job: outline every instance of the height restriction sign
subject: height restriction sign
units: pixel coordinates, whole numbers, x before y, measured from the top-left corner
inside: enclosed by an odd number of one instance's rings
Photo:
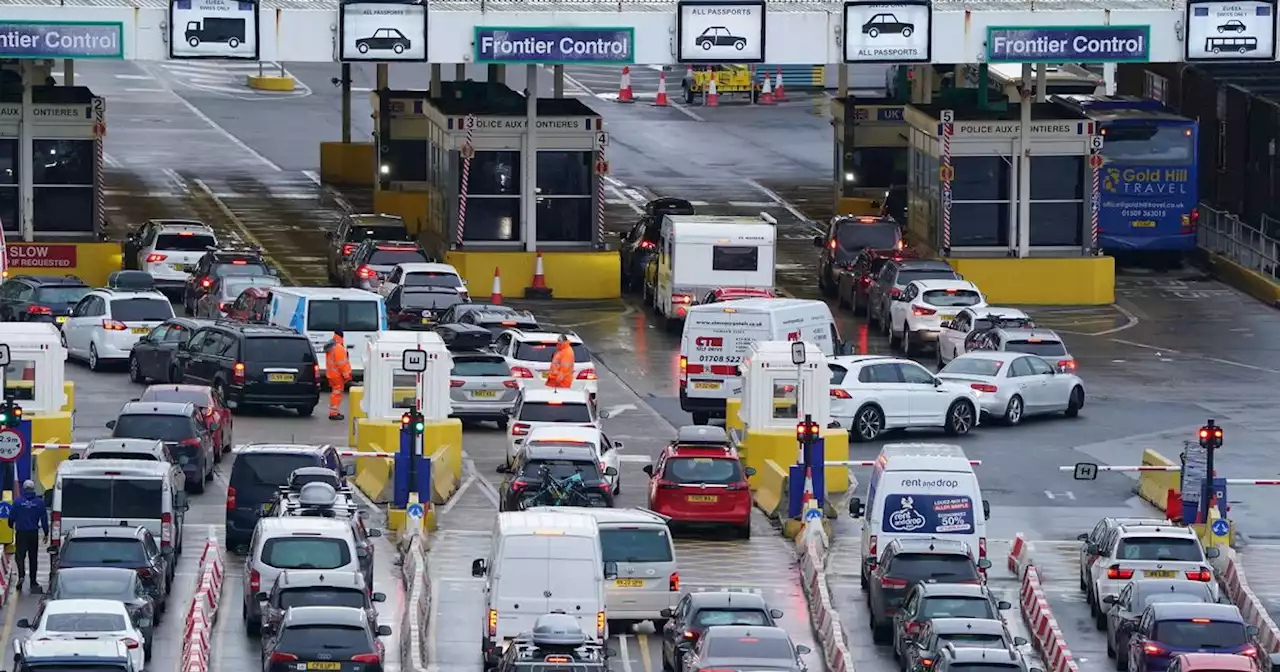
[[[1097,153],[1089,155],[1089,166],[1094,169],[1102,168],[1104,162],[1101,154],[1095,154]]]
[[[939,179],[945,183],[951,183],[954,178],[954,170],[953,166],[948,165],[944,165],[939,168]]]

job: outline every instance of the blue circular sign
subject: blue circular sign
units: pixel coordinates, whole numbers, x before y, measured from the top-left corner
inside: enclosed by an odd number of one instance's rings
[[[12,511],[12,504],[7,501],[0,501],[0,518],[8,518]]]
[[[1227,520],[1221,519],[1216,519],[1211,525],[1211,531],[1218,536],[1224,536],[1228,534],[1229,530],[1229,524]]]
[[[425,510],[421,503],[412,503],[407,507],[406,511],[409,516],[417,518],[423,517]]]
[[[815,507],[807,510],[805,514],[805,520],[819,520],[822,516],[822,509]]]

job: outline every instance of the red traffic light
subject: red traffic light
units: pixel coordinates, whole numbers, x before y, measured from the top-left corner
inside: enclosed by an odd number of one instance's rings
[[[402,415],[401,420],[402,425],[406,426],[412,423],[413,421],[412,413],[407,412]]]
[[[1210,435],[1210,432],[1208,428],[1201,428],[1199,431],[1199,439],[1208,439]]]
[[[807,423],[802,421],[796,424],[796,435],[799,440],[803,440],[807,438],[815,438],[819,436],[821,430],[817,422],[811,422]]]

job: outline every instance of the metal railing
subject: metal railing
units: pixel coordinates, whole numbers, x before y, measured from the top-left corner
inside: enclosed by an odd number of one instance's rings
[[[1217,254],[1280,283],[1280,241],[1268,234],[1276,231],[1267,231],[1243,222],[1238,216],[1200,204],[1201,219],[1197,231],[1197,242],[1200,247],[1210,252]]]

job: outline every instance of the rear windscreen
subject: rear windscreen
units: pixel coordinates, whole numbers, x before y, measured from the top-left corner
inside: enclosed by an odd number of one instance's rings
[[[111,301],[110,308],[112,319],[123,322],[142,321],[164,321],[174,317],[172,305],[166,300],[158,298],[133,298],[129,299],[118,299]]]
[[[157,237],[156,248],[159,251],[204,252],[216,246],[216,240],[213,236],[197,234],[162,234]]]
[[[367,652],[372,647],[367,633],[363,628],[325,625],[308,625],[285,628],[278,646],[283,651],[299,650],[304,651],[346,651]]]
[[[57,613],[46,615],[43,626],[46,631],[75,633],[82,632],[118,632],[126,629],[125,616],[121,614],[99,613]]]
[[[462,297],[457,291],[450,289],[439,291],[408,290],[401,293],[401,305],[406,308],[413,309],[422,309],[443,310],[462,302]]]
[[[741,461],[731,458],[691,457],[676,457],[668,460],[662,475],[663,480],[678,484],[708,484],[725,485],[739,483],[742,479]]]
[[[885,499],[884,508],[883,531],[893,533],[941,534],[973,534],[975,530],[973,504],[969,497],[953,495],[903,494],[888,494]],[[903,479],[904,485],[911,485],[911,479]],[[917,487],[930,487],[926,483]]]
[[[600,528],[600,534],[603,562],[627,562],[631,563],[654,562],[671,562],[673,558],[670,538],[666,529],[648,528]]]
[[[1007,318],[985,317],[986,318],[979,318],[974,321],[973,331],[985,330],[998,327],[1010,329],[1034,328],[1034,322],[1028,318],[1017,317],[1011,318]]]
[[[940,636],[938,641],[940,650],[942,644],[949,643],[955,643],[958,648],[1005,648],[1006,644],[1003,636],[992,634],[962,633],[948,634]]]
[[[589,409],[586,404],[553,404],[542,402],[525,402],[521,407],[518,420],[524,422],[552,422],[590,424],[594,422]]]
[[[310,365],[317,362],[311,342],[305,338],[254,337],[246,339],[246,347],[244,358],[250,362],[267,362],[285,364]]]
[[[231,486],[238,489],[247,488],[270,488],[273,495],[275,488],[287,484],[293,471],[300,468],[320,466],[315,456],[306,454],[272,453],[246,453],[237,456],[234,462],[230,482]]]
[[[896,284],[903,286],[910,282],[919,280],[942,279],[956,279],[957,277],[953,271],[943,269],[935,270],[913,269],[900,269],[897,276]]]
[[[510,369],[505,360],[499,357],[487,358],[460,358],[454,357],[451,375],[462,377],[510,377]]]
[[[1197,539],[1173,537],[1129,537],[1121,539],[1116,554],[1116,560],[1173,561],[1199,562],[1204,559]]]
[[[167,402],[190,403],[200,407],[207,406],[210,402],[210,388],[202,387],[192,389],[188,388],[156,385],[147,388],[137,400],[142,401],[162,401]]]
[[[941,583],[954,583],[980,580],[975,563],[966,555],[936,553],[903,553],[893,557],[888,572],[891,577],[913,581],[925,581]]]
[[[265,542],[261,554],[262,561],[269,566],[280,569],[307,569],[322,570],[339,568],[351,562],[351,553],[347,541],[339,539],[305,536],[283,537],[269,539]]]
[[[760,609],[701,609],[695,618],[696,626],[707,627],[723,625],[761,626],[772,626],[772,620],[767,613]]]
[[[59,561],[78,564],[113,565],[131,565],[144,564],[146,560],[142,545],[138,540],[113,538],[86,538],[69,539],[63,544],[59,554]]]
[[[842,383],[848,372],[846,368],[832,364],[828,364],[830,374],[829,385],[838,385]]]
[[[379,240],[399,240],[408,238],[408,231],[402,223],[370,226],[354,226],[348,231],[347,242],[361,242],[368,239]]]
[[[712,251],[712,270],[717,271],[744,272],[753,272],[757,270],[759,261],[759,248],[755,247],[727,246],[713,246]]]
[[[94,451],[85,457],[85,459],[93,460],[106,459],[118,459],[148,461],[159,461],[157,457],[150,453],[132,452],[102,451]]]
[[[1207,619],[1163,620],[1156,623],[1152,639],[1159,643],[1170,647],[1192,649],[1216,649],[1238,647],[1246,643],[1246,633],[1244,623],[1225,621],[1215,621]]]
[[[365,608],[365,593],[358,589],[342,589],[324,586],[309,587],[289,589],[281,591],[279,598],[279,606],[283,609],[302,606],[327,606],[361,608]]]
[[[918,620],[927,620],[935,618],[964,618],[985,619],[998,618],[994,613],[993,605],[987,598],[980,596],[969,597],[957,596],[937,596],[925,598]]]
[[[240,263],[229,261],[217,262],[213,265],[212,272],[214,276],[219,278],[241,276],[266,276],[270,275],[269,269],[262,261],[244,261]]]
[[[517,342],[514,359],[527,362],[544,363],[550,363],[557,349],[557,344],[554,340],[549,342]],[[571,344],[575,363],[589,362],[591,357],[584,344],[578,343]]]
[[[440,287],[454,289],[463,286],[459,276],[449,273],[427,272],[412,272],[405,276],[402,285],[408,287]]]
[[[897,246],[899,239],[898,226],[888,224],[867,224],[845,223],[838,226],[835,237],[839,246],[846,251],[853,252],[863,249],[891,249]]]
[[[523,470],[523,475],[534,478],[540,478],[544,466],[551,477],[560,480],[572,477],[576,473],[580,473],[583,480],[591,481],[600,479],[600,473],[595,462],[551,459],[534,459],[527,462]]]
[[[923,295],[923,300],[928,304],[941,307],[960,307],[976,305],[982,301],[982,297],[978,292],[970,290],[926,290]]]
[[[940,375],[951,374],[996,377],[1004,363],[1000,361],[973,357],[975,358],[956,358],[946,365],[939,373]]]
[[[77,303],[90,291],[90,287],[78,286],[39,287],[35,294],[35,303],[46,304],[57,304],[61,303],[72,304]]]
[[[1042,340],[1011,340],[1004,343],[1004,349],[1007,351],[1024,353],[1050,357],[1065,356],[1067,352],[1064,344],[1058,341]]]
[[[61,482],[61,502],[60,511],[63,518],[103,518],[133,520],[155,520],[161,518],[163,507],[163,484],[160,479],[112,478],[86,478],[64,477]]]
[[[379,331],[381,323],[377,301],[363,300],[314,300],[309,302],[307,325],[307,331],[333,331],[337,330],[354,331]]]
[[[705,647],[705,655],[710,658],[771,659],[777,661],[792,660],[796,657],[790,639],[779,637],[747,637],[715,636],[710,638]]]
[[[175,415],[130,414],[118,416],[111,438],[127,438],[156,440],[168,442],[176,442],[195,437],[196,431],[193,420],[189,416]]]
[[[430,261],[422,251],[417,249],[377,248],[371,253],[367,262],[369,265],[390,266],[403,263],[426,262]]]

